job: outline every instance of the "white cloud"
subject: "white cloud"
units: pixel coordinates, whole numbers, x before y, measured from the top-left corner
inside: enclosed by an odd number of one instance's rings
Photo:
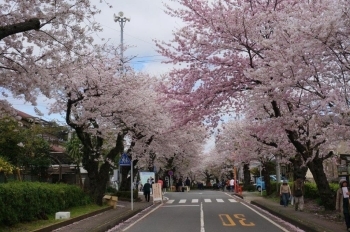
[[[114,0],[111,4],[114,8],[109,8],[106,6],[102,8],[102,13],[95,18],[101,23],[104,30],[99,36],[100,38],[104,38],[114,45],[119,45],[120,43],[121,28],[118,22],[114,22],[113,14],[117,14],[121,11],[123,12],[125,17],[130,18],[130,22],[126,22],[123,32],[123,42],[125,46],[130,46],[128,50],[124,53],[125,57],[135,57],[130,63],[135,69],[145,71],[152,74],[157,74],[167,72],[170,66],[161,63],[165,58],[159,55],[156,51],[156,47],[153,40],[170,41],[172,37],[172,33],[176,28],[180,28],[183,23],[178,19],[173,18],[164,12],[165,8],[162,1],[154,0]],[[181,7],[178,3],[170,1],[165,2],[174,7]],[[96,36],[96,42],[100,39]]]

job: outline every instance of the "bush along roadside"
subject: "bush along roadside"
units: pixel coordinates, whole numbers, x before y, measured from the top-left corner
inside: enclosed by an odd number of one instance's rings
[[[47,215],[72,207],[86,205],[92,202],[91,198],[86,194],[79,187],[65,184],[54,184],[34,182],[9,182],[11,183],[0,184],[0,225],[5,225],[10,226],[22,222],[28,222],[40,219],[47,219]]]
[[[319,191],[318,191],[316,183],[310,182],[306,182],[304,185],[305,192],[304,194],[304,198],[309,199],[317,199],[317,201],[319,205],[323,205],[323,203],[320,199]],[[329,183],[329,185],[332,191],[332,197],[334,198],[334,202],[335,202],[336,192],[338,190],[339,186],[339,184],[335,183]],[[278,188],[277,189],[276,182],[273,182],[272,181],[271,186],[273,192],[274,193],[270,195],[277,196],[279,195],[279,188],[281,184],[278,184]],[[289,182],[290,187],[292,190],[293,186],[293,182]]]

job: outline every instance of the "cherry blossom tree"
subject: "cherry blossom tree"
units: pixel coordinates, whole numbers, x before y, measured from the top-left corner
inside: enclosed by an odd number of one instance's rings
[[[27,101],[35,105],[36,99],[40,92],[46,96],[50,97],[50,91],[55,85],[68,66],[75,59],[80,56],[85,56],[86,48],[91,47],[93,42],[92,34],[101,30],[99,26],[94,20],[94,16],[100,12],[97,6],[92,4],[91,0],[66,0],[58,1],[36,0],[25,1],[11,0],[5,0],[0,3],[0,72],[1,76],[0,83],[1,92],[5,98],[9,92],[15,97],[22,97]]]
[[[185,8],[178,10],[169,9],[169,15],[183,19],[188,25],[174,33],[172,44],[157,42],[160,52],[170,58],[170,62],[178,66],[169,75],[170,88],[164,87],[168,97],[175,99],[173,109],[179,123],[183,124],[192,121],[204,121],[216,126],[222,115],[241,110],[246,114],[247,109],[252,108],[249,119],[260,120],[266,138],[274,138],[273,133],[280,125],[288,140],[284,144],[290,142],[314,176],[321,196],[327,210],[335,206],[329,201],[331,192],[322,170],[322,161],[332,156],[332,143],[347,136],[343,135],[348,109],[348,69],[347,54],[349,13],[346,1],[327,1],[317,2],[295,1],[238,1],[230,0],[211,2],[178,0]],[[260,141],[266,143],[273,140],[256,137]],[[276,123],[271,127],[267,126],[270,121]],[[266,114],[260,118],[260,114]]]
[[[215,148],[208,151],[206,151],[201,154],[200,155],[200,161],[197,163],[196,168],[199,173],[205,178],[207,186],[212,183],[210,181],[215,178],[216,183],[219,183],[223,173],[222,174],[223,169],[227,162],[226,161],[225,157],[218,154]],[[233,168],[233,165],[231,169],[232,172]]]
[[[160,168],[159,169],[163,171],[167,171],[172,170],[176,176],[180,176],[184,175],[189,172],[195,166],[200,162],[199,154],[202,152],[204,141],[206,137],[206,132],[205,128],[201,127],[193,126],[186,126],[178,128],[173,128],[173,122],[171,122],[171,117],[167,117],[162,128],[163,132],[159,134],[155,135],[152,143],[149,148],[154,152],[156,156],[153,164]],[[145,163],[141,157],[140,162]]]
[[[110,167],[115,166],[114,160],[124,152],[128,154],[132,160],[134,167],[141,167],[151,158],[153,162],[157,155],[185,154],[178,157],[184,157],[180,162],[188,161],[196,149],[188,145],[191,139],[197,142],[201,136],[198,129],[178,130],[172,130],[172,124],[169,115],[157,101],[159,95],[155,90],[158,84],[158,80],[142,73],[137,73],[125,66],[125,72],[121,73],[118,69],[118,55],[110,56],[114,50],[110,50],[106,53],[97,53],[93,56],[78,59],[65,71],[66,75],[62,77],[54,94],[57,101],[52,107],[52,112],[66,112],[66,123],[74,129],[83,146],[82,162],[83,166],[88,172],[90,184],[90,192],[97,203],[101,204],[105,188],[108,180]],[[123,189],[131,189],[126,178],[130,168],[122,168],[123,179],[121,185]]]

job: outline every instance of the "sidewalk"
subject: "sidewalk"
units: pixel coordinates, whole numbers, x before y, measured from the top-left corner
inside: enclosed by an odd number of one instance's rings
[[[341,223],[334,222],[321,218],[314,214],[309,212],[305,212],[295,211],[294,206],[282,207],[278,203],[271,200],[263,197],[256,192],[243,192],[242,196],[234,194],[244,199],[245,201],[265,210],[274,215],[294,225],[307,232],[337,232],[346,231],[345,222]]]
[[[144,196],[139,197],[143,200],[140,202],[133,202],[133,210],[131,210],[131,202],[118,201],[116,210],[111,207],[106,210],[102,210],[89,215],[85,215],[81,218],[74,218],[66,220],[54,225],[38,230],[33,232],[49,232],[53,231],[58,232],[63,232],[67,231],[76,232],[104,232],[114,227],[120,223],[132,217],[147,208],[153,208],[157,206],[157,204],[153,204],[153,200],[152,195],[149,203],[144,200]]]

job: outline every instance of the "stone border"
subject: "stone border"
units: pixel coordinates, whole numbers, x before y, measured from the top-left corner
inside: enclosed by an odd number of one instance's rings
[[[62,221],[46,227],[39,229],[31,231],[34,232],[50,232],[54,230],[58,229],[62,227],[67,226],[78,221],[88,218],[109,210],[113,209],[113,207],[112,206],[101,209],[93,212],[76,217]]]
[[[290,216],[288,216],[276,210],[272,209],[265,205],[253,200],[252,202],[251,200],[251,204],[256,206],[262,209],[267,211],[273,215],[274,215],[282,219],[283,220],[288,222],[296,226],[305,231],[310,232],[317,232],[321,231],[311,223],[312,222],[305,222],[298,220],[300,219],[293,218]],[[325,230],[320,230],[322,231],[324,231]]]

